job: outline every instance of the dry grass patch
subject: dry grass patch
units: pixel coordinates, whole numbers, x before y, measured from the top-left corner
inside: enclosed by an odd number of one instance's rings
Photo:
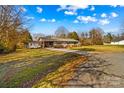
[[[44,78],[39,81],[38,83],[33,86],[33,87],[37,88],[38,87],[46,88],[57,87],[61,87],[66,84],[67,81],[71,79],[72,79],[72,78],[74,74],[74,72],[77,66],[86,60],[88,58],[84,57],[80,56],[81,57],[76,57],[75,59],[71,60],[67,63],[56,70],[56,71],[49,74]]]

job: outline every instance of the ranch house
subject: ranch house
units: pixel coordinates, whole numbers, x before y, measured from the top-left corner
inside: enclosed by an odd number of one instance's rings
[[[40,48],[53,47],[63,47],[63,48],[69,45],[75,45],[79,44],[79,41],[77,40],[72,39],[68,39],[54,38],[44,38],[42,37],[41,39],[41,37],[36,41],[29,42],[28,47],[29,48]]]

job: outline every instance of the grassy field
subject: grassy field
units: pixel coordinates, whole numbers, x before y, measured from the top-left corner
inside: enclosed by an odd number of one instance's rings
[[[90,46],[86,46],[78,47],[70,48],[74,50],[88,51],[92,51],[105,52],[124,52],[124,46],[122,45],[94,45]]]
[[[46,49],[25,49],[21,50],[18,50],[14,53],[4,55],[0,55],[0,87],[31,87],[39,80],[47,75],[47,74],[52,72],[56,70],[61,66],[80,56],[80,55],[73,53],[67,53],[55,51],[51,51]]]

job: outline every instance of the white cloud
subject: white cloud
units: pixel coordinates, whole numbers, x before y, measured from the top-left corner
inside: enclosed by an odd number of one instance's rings
[[[81,22],[87,23],[92,22],[96,22],[98,20],[94,17],[88,16],[78,16],[77,19]]]
[[[26,12],[28,10],[22,6],[21,5],[20,9],[22,12]]]
[[[54,19],[49,19],[48,22],[52,22],[53,23],[57,21]]]
[[[101,16],[102,18],[106,18],[107,16],[107,14],[106,13],[102,13]]]
[[[111,22],[107,19],[100,19],[99,22],[99,24],[104,25],[106,25],[110,23]]]
[[[73,11],[77,11],[79,9],[84,9],[88,8],[88,5],[80,5],[82,6],[76,5],[78,6],[70,5],[60,5],[60,7],[56,10],[59,11],[64,10]]]
[[[54,19],[47,19],[43,18],[39,20],[41,21],[39,22],[49,22],[53,23],[57,21]]]
[[[51,22],[56,22],[56,20],[54,19],[52,19]]]
[[[65,11],[63,12],[67,15],[77,15],[77,10],[81,9],[85,9],[88,8],[88,5],[80,5],[82,6],[76,5],[77,6],[73,5],[60,5],[60,7],[56,10],[59,11]]]
[[[112,5],[110,6],[116,8],[118,5]]]
[[[118,17],[118,14],[114,12],[112,12],[111,15],[113,17]]]
[[[93,16],[96,16],[96,13],[94,13]]]
[[[31,16],[25,16],[25,18],[29,20],[33,20],[35,18]]]
[[[67,5],[60,5],[60,6],[57,10],[57,11],[66,10],[67,9]]]
[[[93,6],[91,6],[90,11],[94,11],[95,9],[95,7]]]
[[[37,8],[37,12],[40,13],[42,13],[43,9],[40,7],[35,7]]]
[[[74,20],[73,23],[79,23],[79,21],[78,20]]]
[[[41,22],[45,22],[48,21],[44,18],[40,19]]]
[[[77,13],[72,11],[65,11],[64,13],[67,15],[77,15]]]

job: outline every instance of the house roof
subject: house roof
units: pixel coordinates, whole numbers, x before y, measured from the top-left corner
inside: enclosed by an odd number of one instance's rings
[[[57,41],[62,41],[73,42],[78,42],[78,40],[70,39],[66,39],[60,38],[56,38]]]
[[[41,38],[43,37],[39,38],[39,42],[40,40],[47,41],[56,41],[69,42],[78,42],[78,40],[71,39],[65,38],[66,39],[62,38]]]

